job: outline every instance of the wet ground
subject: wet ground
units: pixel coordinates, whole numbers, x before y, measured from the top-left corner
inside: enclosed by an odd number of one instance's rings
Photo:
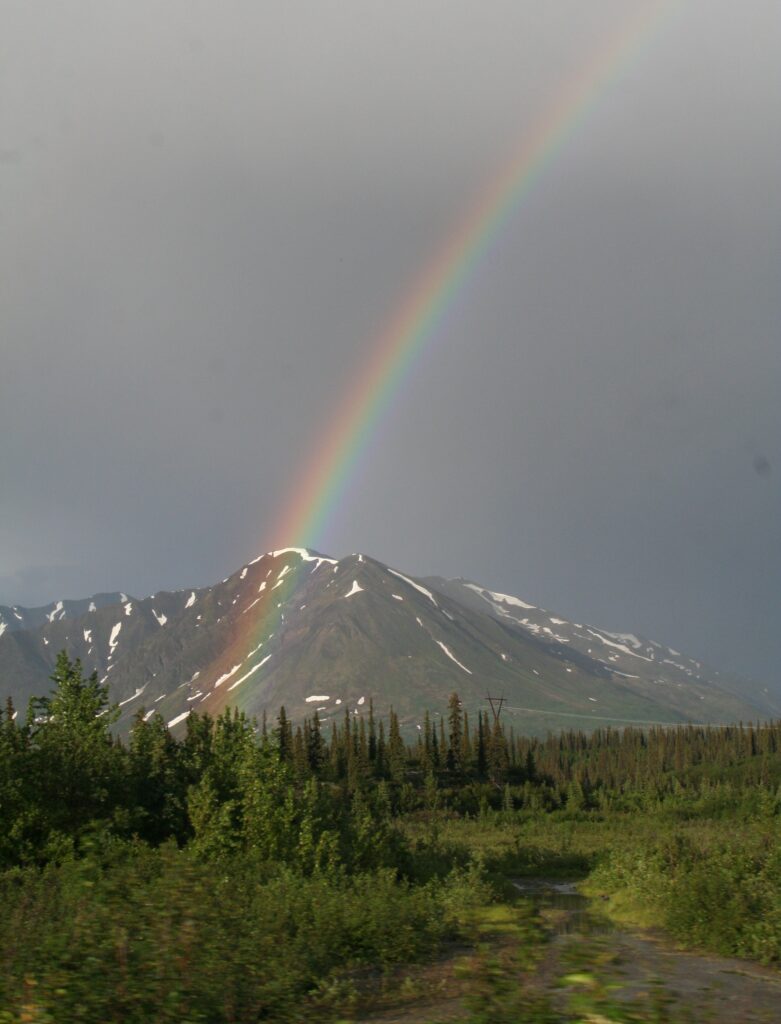
[[[699,1024],[781,1024],[781,972],[745,961],[680,950],[664,934],[616,926],[601,911],[599,902],[578,894],[574,883],[551,880],[515,880],[514,885],[538,910],[552,936],[551,948],[558,964],[584,969],[596,963],[600,976],[617,986],[613,993],[618,1001],[649,1004],[654,1000],[666,1006],[673,1020],[690,1020]]]
[[[600,901],[580,896],[573,881],[517,879],[512,883],[543,921],[549,940],[534,971],[533,986],[548,991],[563,1009],[567,997],[560,985],[561,976],[585,971],[598,977],[602,988],[614,1002],[648,1015],[647,1020],[667,1021],[671,1024],[781,1024],[781,972],[746,961],[683,951],[663,934],[614,925],[601,910]],[[399,1004],[363,1018],[376,1024],[426,1024],[464,1019],[468,1015],[462,1002],[468,986],[463,977],[464,949],[457,956],[447,957],[404,978],[410,992],[405,996],[399,991]]]

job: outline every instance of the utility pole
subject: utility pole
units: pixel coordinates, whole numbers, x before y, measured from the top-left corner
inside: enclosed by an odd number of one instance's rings
[[[488,701],[493,714],[494,722],[498,722],[500,717],[503,705],[506,701],[505,696],[497,697],[487,695],[485,699]]]

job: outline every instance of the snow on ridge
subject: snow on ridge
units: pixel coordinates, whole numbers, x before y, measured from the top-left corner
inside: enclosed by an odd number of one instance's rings
[[[47,613],[47,618],[50,623],[54,622],[56,615],[60,618],[64,617],[65,612],[64,611],[63,601],[59,599],[56,603],[51,613]]]
[[[516,597],[509,595],[496,592],[492,592],[472,583],[463,583],[465,587],[471,589],[486,600],[488,595],[495,601],[519,607],[525,609],[533,610],[538,607],[528,603]]]
[[[90,601],[90,603],[88,609],[89,612],[96,612],[97,608],[94,601]]]
[[[197,597],[195,591],[192,591],[185,605],[185,609],[189,609],[196,603]]]
[[[152,609],[152,613],[158,623],[161,627],[165,625],[167,621],[167,616],[163,613],[158,614],[153,607]]]
[[[167,724],[167,728],[171,728],[188,718],[191,713],[191,709],[188,710],[172,719]]]
[[[299,547],[290,547],[268,552],[274,559],[284,554],[291,553],[297,554],[301,557],[302,561],[309,562],[317,562],[315,568],[319,568],[322,563],[326,563],[334,565],[338,565],[338,560],[329,558],[312,553],[308,549]]]
[[[248,567],[245,566],[242,570],[239,578],[243,580],[246,576],[248,571]]]
[[[433,603],[435,607],[439,607],[433,595],[429,590],[395,570],[388,568],[388,571],[405,582],[412,587],[427,597]]]
[[[133,606],[132,602],[129,602],[124,605],[124,611],[126,616],[130,616],[132,613]]]
[[[436,640],[437,645],[441,648],[446,655],[464,671],[472,676],[472,672],[455,657],[449,649],[442,641]]]
[[[360,592],[364,592],[364,588],[361,587],[355,579],[352,584],[352,589],[343,597],[348,598]]]

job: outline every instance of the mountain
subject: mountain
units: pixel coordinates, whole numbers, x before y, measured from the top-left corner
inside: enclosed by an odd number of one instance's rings
[[[519,598],[493,592],[467,580],[417,579],[360,554],[336,560],[304,549],[290,548],[264,554],[211,588],[158,593],[142,600],[118,593],[31,609],[0,607],[0,698],[8,693],[21,708],[31,696],[46,693],[57,653],[64,648],[107,683],[122,712],[118,727],[125,732],[141,708],[148,717],[158,711],[172,728],[181,727],[191,711],[216,713],[233,704],[253,715],[275,716],[281,704],[294,719],[317,710],[322,721],[348,713],[362,715],[372,702],[380,714],[392,704],[409,732],[422,722],[424,712],[442,713],[450,692],[457,691],[469,713],[487,705],[487,694],[506,697],[504,712],[519,731],[529,733],[635,722],[725,722],[770,717],[781,710],[760,686],[729,679],[699,662],[654,641],[568,621]]]

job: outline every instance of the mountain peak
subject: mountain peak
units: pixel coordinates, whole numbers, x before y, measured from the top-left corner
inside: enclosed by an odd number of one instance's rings
[[[252,715],[275,714],[282,703],[293,718],[309,713],[316,702],[322,723],[337,713],[363,714],[371,700],[379,711],[392,705],[409,730],[420,724],[425,710],[438,711],[455,689],[469,714],[485,708],[486,692],[502,693],[519,730],[537,733],[559,728],[638,723],[711,722],[758,718],[773,712],[759,687],[730,691],[726,680],[697,661],[633,633],[618,633],[570,621],[528,601],[464,579],[419,578],[358,553],[336,559],[307,548],[287,547],[264,553],[213,587],[155,594],[141,601],[120,593],[77,602],[57,602],[42,610],[0,609],[0,620],[15,624],[0,630],[0,688],[22,705],[31,695],[46,693],[55,656],[63,647],[107,683],[121,710],[120,728],[128,729],[141,708],[146,718],[158,711],[173,729],[195,711],[215,714],[232,704]]]

